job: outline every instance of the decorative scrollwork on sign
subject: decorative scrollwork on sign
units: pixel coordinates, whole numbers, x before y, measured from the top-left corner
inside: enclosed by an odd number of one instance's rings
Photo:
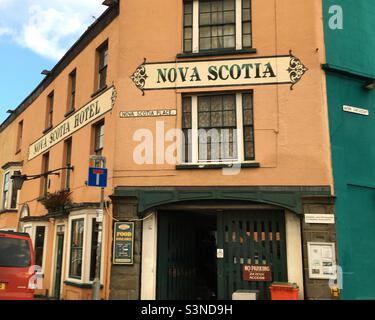
[[[117,91],[115,87],[113,87],[112,95],[111,98],[111,102],[112,108],[114,107],[117,97]]]
[[[141,90],[144,96],[144,88],[146,81],[146,80],[148,77],[146,73],[146,69],[145,65],[146,63],[146,59],[145,57],[143,64],[142,64],[139,66],[138,67],[131,77],[130,77],[137,87],[137,88]]]
[[[292,54],[292,51],[290,51],[290,62],[289,67],[287,70],[289,73],[290,79],[292,84],[291,86],[291,90],[293,90],[294,85],[300,81],[300,80],[303,76],[308,70],[308,68],[304,66],[300,59],[299,59]]]

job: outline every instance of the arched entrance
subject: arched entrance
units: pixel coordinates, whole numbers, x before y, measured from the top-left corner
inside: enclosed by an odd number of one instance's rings
[[[277,209],[270,206],[255,205],[240,206],[232,204],[224,206],[217,205],[205,206],[202,201],[197,207],[183,205],[172,208],[158,210],[157,281],[157,299],[164,300],[207,300],[212,299],[231,300],[233,293],[239,290],[253,290],[259,293],[258,299],[265,300],[270,298],[268,289],[272,281],[288,281],[286,245],[285,216],[284,210]],[[259,273],[245,274],[244,268],[265,267],[270,270],[266,278],[262,279]]]

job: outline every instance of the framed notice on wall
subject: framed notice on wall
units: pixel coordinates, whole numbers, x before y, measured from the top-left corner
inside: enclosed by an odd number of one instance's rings
[[[336,279],[336,260],[335,243],[314,243],[310,242],[312,243],[308,243],[308,250],[309,272],[309,279]]]
[[[114,230],[113,253],[113,265],[134,265],[134,222],[116,222],[114,226]]]

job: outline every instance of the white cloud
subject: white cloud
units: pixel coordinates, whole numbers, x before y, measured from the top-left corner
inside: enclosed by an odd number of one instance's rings
[[[0,37],[6,35],[12,35],[13,33],[11,29],[6,27],[1,27],[0,25]],[[0,0],[0,1],[4,1],[2,0]]]
[[[57,61],[66,51],[95,20],[93,16],[97,18],[107,8],[101,5],[102,0],[56,0],[52,1],[48,0],[0,0],[0,15],[2,19],[0,23],[0,37],[6,35],[10,35],[15,42],[43,56]]]

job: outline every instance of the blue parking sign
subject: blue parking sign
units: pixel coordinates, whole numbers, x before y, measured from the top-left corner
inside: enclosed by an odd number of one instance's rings
[[[98,187],[103,188],[107,187],[108,170],[103,168],[99,168],[91,167],[89,169],[89,173],[88,186],[93,187]]]

